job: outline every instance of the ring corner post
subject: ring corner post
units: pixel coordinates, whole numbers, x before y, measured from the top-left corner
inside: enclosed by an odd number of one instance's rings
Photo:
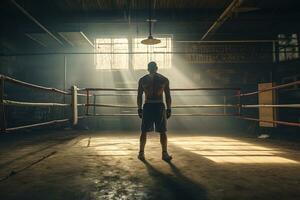
[[[6,120],[5,113],[4,96],[4,78],[0,73],[0,132],[2,133],[6,133]]]
[[[78,103],[77,92],[77,88],[75,85],[71,87],[72,101],[71,105],[72,107],[72,116],[71,121],[72,119],[72,124],[73,126],[77,125],[78,121]]]

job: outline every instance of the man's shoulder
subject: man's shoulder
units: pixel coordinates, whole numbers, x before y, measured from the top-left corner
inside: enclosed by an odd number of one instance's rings
[[[159,78],[165,81],[169,81],[168,78],[161,74],[158,74]]]
[[[158,78],[161,80],[165,81],[169,81],[168,78],[161,74],[157,73],[156,76]],[[147,74],[143,76],[139,79],[139,82],[148,81],[149,79],[149,74]]]
[[[138,80],[142,81],[148,78],[148,75],[145,75],[143,76]]]

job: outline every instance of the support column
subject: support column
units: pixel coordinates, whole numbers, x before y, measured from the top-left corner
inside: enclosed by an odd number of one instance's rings
[[[89,90],[86,90],[86,115],[89,115],[89,105],[90,99],[89,101],[90,94]]]
[[[63,86],[63,90],[66,91],[67,91],[66,85],[67,75],[67,58],[65,54],[64,56],[64,75]],[[62,112],[64,119],[67,115],[67,111],[65,107],[63,109],[62,107],[63,114]],[[63,98],[63,102],[65,105],[66,101],[66,96],[64,93]]]
[[[5,113],[4,96],[4,79],[0,74],[0,131],[1,133],[5,133],[6,131],[6,120]]]
[[[77,125],[78,121],[78,107],[77,103],[78,105],[77,92],[77,88],[76,86],[72,86],[71,90],[72,92],[72,101],[71,105],[72,109],[72,116],[71,121],[72,119],[72,124],[73,126]]]
[[[64,57],[64,80],[63,85],[64,83],[63,87],[64,91],[66,91],[66,87],[67,75],[67,58],[65,54]],[[63,98],[64,102],[65,104],[66,102],[66,97],[65,99],[66,95],[64,95],[64,100]]]
[[[96,101],[96,96],[97,95],[93,94],[93,102],[94,106],[93,109],[93,114],[96,115],[96,105],[95,107]]]

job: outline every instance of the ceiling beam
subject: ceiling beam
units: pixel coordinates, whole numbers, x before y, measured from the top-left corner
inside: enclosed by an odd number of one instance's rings
[[[94,45],[84,33],[80,31],[80,33],[85,40],[94,48]]]
[[[52,33],[44,26],[36,19],[30,14],[21,6],[14,0],[11,0],[12,3],[24,14],[31,20],[47,33],[62,46],[64,45],[62,41],[60,40]]]
[[[233,0],[231,3],[224,11],[220,16],[212,25],[202,37],[201,40],[205,40],[208,36],[214,33],[229,17],[233,14],[235,9],[241,6],[242,0]]]
[[[45,47],[47,47],[47,45],[43,43],[43,42],[38,40],[30,35],[31,34],[25,33],[26,36],[32,40],[36,42],[42,46]]]
[[[60,32],[58,34],[70,45],[73,47],[75,46],[71,41]]]

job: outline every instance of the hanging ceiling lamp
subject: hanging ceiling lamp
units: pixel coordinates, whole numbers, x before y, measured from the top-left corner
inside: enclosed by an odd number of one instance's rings
[[[148,18],[149,26],[149,34],[148,38],[141,41],[142,44],[148,45],[152,45],[159,44],[161,41],[158,39],[153,38],[152,33],[152,22],[155,20],[152,20],[152,11],[151,0],[149,0],[149,20]]]

